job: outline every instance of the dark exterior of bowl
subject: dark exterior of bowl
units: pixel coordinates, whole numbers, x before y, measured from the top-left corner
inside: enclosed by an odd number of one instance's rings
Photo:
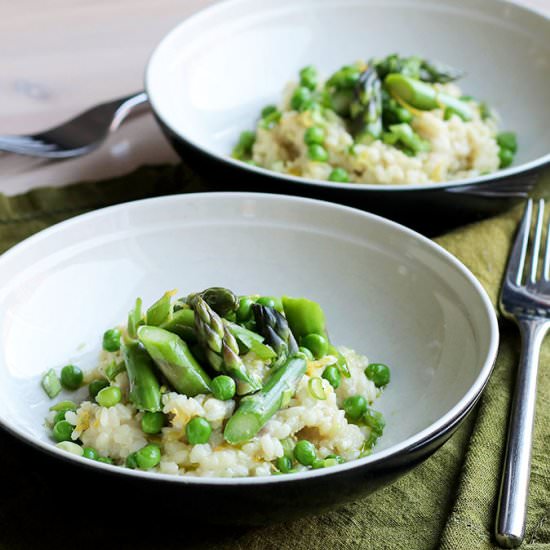
[[[434,189],[408,189],[405,185],[398,189],[381,186],[379,190],[368,190],[355,187],[351,184],[342,184],[336,189],[307,181],[301,182],[291,181],[274,172],[259,173],[226,161],[195,146],[175,133],[155,114],[156,119],[167,138],[180,157],[201,175],[213,191],[248,191],[289,194],[330,201],[358,208],[381,215],[429,235],[435,235],[451,228],[491,216],[510,208],[526,198],[544,171],[550,173],[550,164],[512,175],[499,176],[497,172],[491,181],[464,185],[442,184]]]

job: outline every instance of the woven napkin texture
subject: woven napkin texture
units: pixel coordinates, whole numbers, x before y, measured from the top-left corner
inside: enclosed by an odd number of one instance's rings
[[[173,503],[132,503],[133,509],[142,511],[139,521],[132,522],[123,494],[94,494],[94,487],[82,486],[77,476],[68,480],[58,471],[43,465],[49,459],[4,432],[0,432],[0,549],[83,548],[125,548],[142,549],[225,548],[255,550],[334,549],[338,548],[415,550],[434,549],[493,549],[492,533],[509,409],[520,345],[517,329],[507,321],[501,321],[501,344],[494,372],[478,405],[452,438],[434,455],[413,471],[375,494],[322,515],[266,527],[218,527],[184,524],[185,506],[191,503],[182,503],[182,523],[155,521],[148,524],[143,513],[147,506],[173,506]],[[4,251],[30,235],[64,219],[111,204],[160,195],[205,190],[198,178],[184,166],[172,167],[144,167],[129,175],[106,181],[81,183],[61,188],[36,189],[18,197],[0,196],[0,251]],[[458,229],[435,240],[465,264],[481,282],[495,305],[508,253],[521,212],[521,206],[499,216]],[[527,529],[524,547],[533,550],[550,549],[550,337],[543,347],[541,356]],[[550,180],[539,187],[537,194],[550,197]],[[88,495],[96,496],[94,505],[88,504]]]

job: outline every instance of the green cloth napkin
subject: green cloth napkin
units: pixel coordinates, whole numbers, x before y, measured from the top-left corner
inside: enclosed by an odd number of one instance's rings
[[[80,548],[226,548],[260,550],[357,548],[362,549],[493,549],[492,534],[509,406],[520,345],[516,327],[502,321],[501,345],[495,370],[478,406],[457,432],[438,452],[412,472],[375,494],[322,515],[262,528],[226,527],[183,527],[178,524],[147,525],[142,523],[119,525],[116,500],[124,495],[106,495],[105,508],[86,509],[86,496],[94,487],[81,487],[77,478],[71,492],[59,496],[37,466],[45,457],[0,431],[0,549],[68,548],[72,546]],[[126,176],[102,182],[82,183],[58,189],[38,189],[16,197],[0,197],[0,250],[4,251],[26,237],[55,223],[81,213],[112,204],[158,195],[202,190],[201,183],[186,167],[146,167]],[[435,240],[466,264],[482,283],[495,304],[510,244],[522,209],[517,208],[500,216],[456,230]],[[549,340],[542,349],[528,516],[525,548],[550,550],[550,344]],[[549,181],[539,187],[539,194],[550,196]],[[186,503],[181,503],[183,517]]]

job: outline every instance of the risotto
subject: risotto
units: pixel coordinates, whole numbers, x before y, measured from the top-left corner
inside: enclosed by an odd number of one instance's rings
[[[226,288],[212,288],[173,301],[174,292],[168,292],[143,314],[140,298],[130,313],[127,324],[105,331],[99,365],[85,374],[75,365],[67,365],[58,373],[52,368],[41,379],[44,389],[52,399],[64,389],[74,391],[87,384],[88,398],[81,402],[62,400],[51,407],[45,423],[58,447],[87,458],[125,467],[179,475],[226,477],[264,476],[329,467],[370,454],[384,430],[384,417],[372,406],[390,380],[390,370],[385,364],[368,362],[367,358],[346,347],[335,347],[328,337],[323,310],[316,302],[300,297],[237,296]]]
[[[423,184],[468,178],[490,173],[510,165],[517,150],[515,133],[498,131],[498,118],[486,104],[464,94],[455,83],[462,75],[454,69],[429,62],[416,56],[407,58],[391,55],[383,59],[344,66],[326,80],[322,81],[313,65],[300,70],[299,82],[288,83],[280,105],[268,105],[262,110],[260,119],[254,132],[244,131],[233,151],[233,157],[270,170],[301,177],[345,183],[399,184]]]

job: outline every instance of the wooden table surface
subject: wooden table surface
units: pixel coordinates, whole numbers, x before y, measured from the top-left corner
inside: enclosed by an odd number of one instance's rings
[[[25,133],[41,130],[58,123],[86,108],[100,102],[128,94],[141,89],[145,64],[155,45],[173,27],[190,14],[217,0],[51,0],[44,2],[31,0],[3,3],[0,21],[0,133]],[[125,173],[141,164],[176,161],[176,157],[158,129],[151,115],[147,114],[129,121],[98,150],[86,157],[55,163],[0,153],[0,193],[15,194],[36,186],[59,185],[84,179],[97,179]],[[550,0],[520,0],[526,5],[550,14]]]

